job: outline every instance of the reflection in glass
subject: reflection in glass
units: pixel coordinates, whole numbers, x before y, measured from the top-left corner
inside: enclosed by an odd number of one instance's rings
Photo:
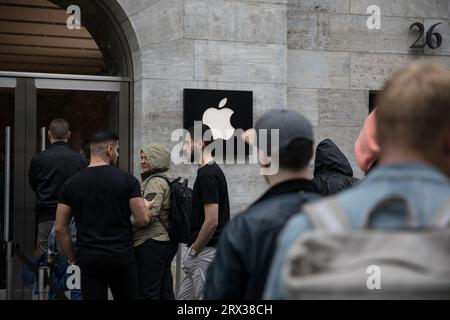
[[[71,138],[69,142],[70,147],[74,150],[79,151],[84,140],[88,139],[95,133],[101,130],[111,129],[117,133],[118,127],[118,93],[110,92],[82,91],[62,90],[38,90],[37,99],[37,128],[48,127],[51,121],[56,118],[63,118],[69,122],[71,133]],[[41,147],[40,138],[38,135],[37,140],[37,152]],[[45,144],[49,144],[48,137]]]

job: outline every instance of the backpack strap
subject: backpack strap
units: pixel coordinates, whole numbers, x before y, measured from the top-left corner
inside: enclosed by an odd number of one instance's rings
[[[163,175],[154,175],[150,177],[146,183],[143,189],[145,190],[147,186],[151,179],[152,180],[154,178],[161,178],[165,180],[169,186],[169,187],[171,186],[171,182],[169,178]]]
[[[445,200],[443,205],[439,207],[439,208],[431,218],[429,225],[436,228],[440,229],[444,229],[448,227],[450,227],[450,198],[446,199],[448,200]]]
[[[154,178],[161,178],[165,180],[169,186],[170,187],[172,182],[171,181],[169,178],[163,175],[156,175],[152,176],[149,180],[150,180]]]
[[[340,232],[344,232],[352,228],[346,212],[335,196],[327,199],[323,200],[310,204],[309,203],[303,206],[303,210],[308,217],[311,221],[315,228],[326,231],[338,233]]]

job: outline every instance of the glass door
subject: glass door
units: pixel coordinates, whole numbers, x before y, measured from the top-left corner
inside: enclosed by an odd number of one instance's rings
[[[14,131],[14,119],[15,101],[16,79],[6,78],[0,78],[0,132],[2,132],[0,142],[0,229],[2,240],[0,248],[0,297],[6,299],[6,289],[8,285],[11,289],[11,280],[7,283],[7,279],[12,279],[11,251],[10,253],[11,246],[9,242],[11,235],[11,213],[13,210],[13,205],[14,201],[13,197],[14,193],[12,182],[14,178],[14,144],[12,140]],[[9,272],[9,277],[6,276]]]
[[[74,150],[81,151],[83,145],[92,135],[98,131],[108,129],[118,133],[118,105],[119,93],[115,92],[63,90],[38,89],[37,94],[36,128],[40,129],[36,142],[37,147],[36,152],[43,150],[50,144],[47,133],[50,122],[57,118],[63,118],[69,123],[71,134],[68,144]]]
[[[79,151],[84,141],[97,131],[108,129],[115,131],[119,137],[120,152],[119,167],[129,172],[131,167],[129,85],[127,79],[107,77],[97,77],[67,76],[36,74],[19,74],[13,75],[0,75],[0,131],[4,133],[0,142],[0,215],[2,238],[13,241],[28,259],[33,260],[36,254],[36,221],[34,212],[36,197],[28,182],[28,172],[31,159],[34,155],[48,147],[47,133],[50,122],[56,118],[65,118],[69,123],[72,135],[68,145],[74,150]],[[0,298],[25,299],[32,299],[31,287],[25,287],[20,276],[24,266],[17,257],[8,260],[8,255],[2,243],[0,254]]]
[[[120,82],[90,81],[82,80],[36,79],[34,89],[36,97],[34,113],[29,115],[35,120],[36,139],[35,152],[41,152],[49,143],[46,132],[51,121],[56,118],[63,118],[68,121],[71,132],[70,146],[73,150],[80,151],[83,144],[96,132],[109,129],[118,134],[121,153],[118,166],[127,172],[130,168],[130,149],[129,145],[130,133],[129,123],[130,119],[128,103],[129,99],[128,83]]]

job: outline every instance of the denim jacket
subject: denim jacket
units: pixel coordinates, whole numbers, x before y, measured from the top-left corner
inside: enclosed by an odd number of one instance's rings
[[[403,196],[416,213],[419,220],[419,226],[425,226],[434,213],[450,198],[450,182],[449,178],[429,165],[417,162],[400,162],[381,166],[375,169],[356,187],[337,195],[337,199],[349,216],[349,220],[354,228],[361,228],[369,212],[384,196],[393,194]],[[284,299],[281,275],[284,261],[293,243],[307,231],[313,228],[308,218],[302,214],[298,214],[291,219],[279,237],[278,250],[272,262],[271,271],[267,280],[264,295],[264,299]],[[373,227],[381,229],[393,229],[405,227],[405,219],[404,206],[384,211],[380,214],[375,214],[371,219]]]

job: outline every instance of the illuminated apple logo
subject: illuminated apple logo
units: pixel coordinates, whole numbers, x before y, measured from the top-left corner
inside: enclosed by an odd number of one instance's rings
[[[235,128],[231,125],[230,121],[232,114],[233,116],[234,111],[228,108],[223,108],[227,103],[227,98],[225,98],[220,101],[218,108],[210,108],[205,111],[202,118],[202,122],[210,128],[213,136],[214,140],[219,139],[227,140],[231,138],[235,132]]]

